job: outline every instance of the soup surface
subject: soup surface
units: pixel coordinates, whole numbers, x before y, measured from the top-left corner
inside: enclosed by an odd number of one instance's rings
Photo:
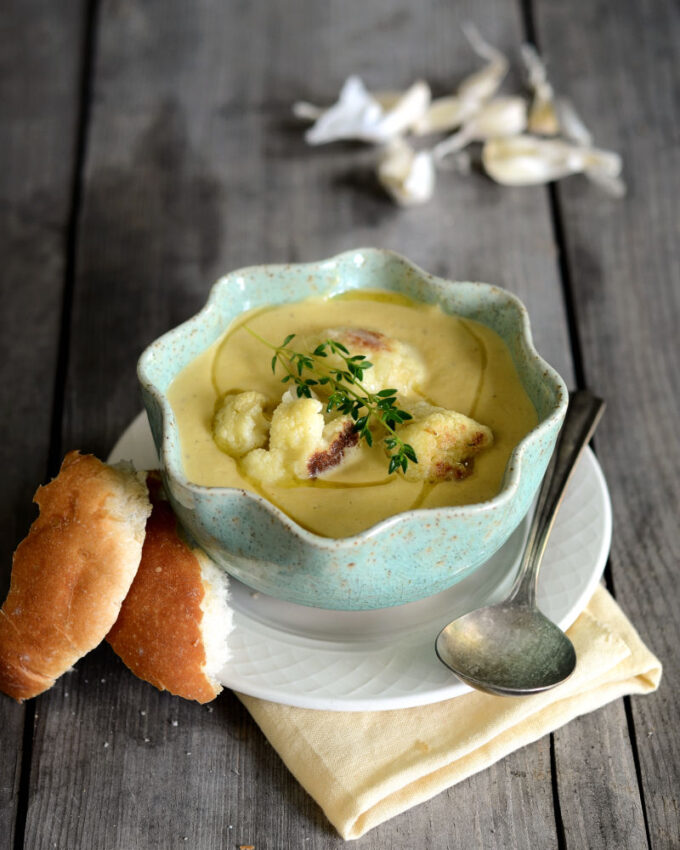
[[[518,377],[507,346],[494,331],[472,320],[446,314],[437,306],[421,304],[394,293],[363,290],[256,310],[238,317],[220,339],[182,370],[170,386],[168,397],[178,422],[185,476],[192,482],[203,486],[239,487],[259,493],[304,527],[326,537],[345,537],[361,532],[388,517],[410,509],[461,505],[485,501],[498,494],[507,462],[514,447],[537,423],[537,414]],[[277,400],[288,386],[281,383],[282,373],[271,374],[271,350],[247,332],[245,325],[273,344],[279,345],[289,333],[311,337],[330,327],[355,327],[380,332],[415,347],[425,362],[428,374],[423,385],[416,388],[419,396],[434,405],[458,411],[491,428],[495,441],[475,458],[473,472],[465,479],[435,483],[407,481],[399,474],[388,475],[388,460],[379,439],[372,449],[362,443],[342,465],[319,478],[266,486],[247,478],[237,460],[220,450],[213,440],[211,428],[216,402],[229,392],[255,390]]]

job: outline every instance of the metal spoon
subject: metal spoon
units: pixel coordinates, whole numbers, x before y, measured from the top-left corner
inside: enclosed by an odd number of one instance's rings
[[[575,649],[565,634],[539,611],[536,605],[537,575],[549,535],[568,480],[579,456],[592,435],[604,410],[604,402],[587,391],[571,392],[567,413],[553,458],[540,490],[518,574],[506,601],[465,614],[448,625],[438,634],[435,645],[438,658],[464,681],[477,689],[500,695],[517,696],[540,692],[556,686],[570,676],[576,665]]]

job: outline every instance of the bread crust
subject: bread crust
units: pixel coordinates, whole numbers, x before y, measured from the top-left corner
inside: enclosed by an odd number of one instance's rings
[[[150,511],[146,488],[133,472],[108,466],[93,456],[71,452],[65,458],[58,476],[48,484],[39,488],[33,498],[41,512],[14,554],[10,590],[0,613],[0,690],[20,701],[33,697],[47,689],[84,654],[99,644],[114,623],[139,565],[146,519]]]
[[[158,688],[182,697],[204,703],[214,699],[222,689],[218,682],[205,674],[206,653],[202,628],[205,590],[199,558],[196,552],[180,535],[176,517],[169,503],[165,500],[158,476],[152,473],[147,480],[153,507],[147,526],[140,567],[117,619],[107,638],[113,649],[134,674]]]

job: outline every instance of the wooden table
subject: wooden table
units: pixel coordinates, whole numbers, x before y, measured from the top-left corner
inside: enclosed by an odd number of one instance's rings
[[[151,340],[197,311],[217,275],[245,264],[319,259],[362,244],[393,248],[440,276],[496,282],[518,294],[530,309],[538,349],[574,386],[587,384],[609,402],[595,445],[611,489],[615,529],[606,583],[666,666],[661,690],[652,697],[622,700],[577,721],[368,834],[356,844],[363,848],[667,848],[680,846],[680,659],[678,483],[680,479],[678,324],[680,318],[679,165],[676,49],[680,33],[677,4],[671,0],[563,3],[558,0],[451,2],[391,0],[290,0],[281,3],[162,0],[7,0],[0,19],[0,103],[2,307],[0,318],[2,434],[2,588],[7,588],[11,553],[35,514],[30,501],[36,485],[55,473],[65,450],[75,447],[104,456],[141,406],[135,375],[136,358]],[[102,645],[45,695],[25,705],[0,698],[0,843],[3,848],[236,848],[332,848],[343,844],[316,805],[292,778],[235,697],[227,692],[208,708],[183,702],[134,679],[107,647]],[[434,202],[403,212],[381,196],[370,175],[375,151],[351,144],[308,150],[290,108],[296,98],[329,103],[347,74],[360,72],[373,88],[404,87],[421,76],[441,92],[449,91],[476,62],[459,29],[470,18],[487,38],[515,58],[521,40],[535,37],[548,59],[555,88],[572,97],[601,146],[622,152],[629,190],[626,200],[612,200],[580,177],[547,188],[507,189],[478,175],[441,177]]]

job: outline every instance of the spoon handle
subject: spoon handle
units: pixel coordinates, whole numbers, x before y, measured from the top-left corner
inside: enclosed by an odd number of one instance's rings
[[[570,393],[568,408],[556,448],[538,494],[536,509],[530,526],[527,542],[517,576],[510,593],[509,599],[520,600],[531,606],[535,604],[538,571],[557,511],[561,503],[566,487],[576,463],[595,430],[605,408],[605,403],[587,390],[578,390]]]

